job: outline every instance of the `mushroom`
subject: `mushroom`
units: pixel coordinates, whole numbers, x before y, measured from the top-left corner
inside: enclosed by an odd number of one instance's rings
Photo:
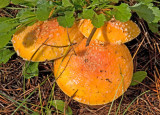
[[[76,23],[71,27],[73,28],[68,28],[68,35],[67,32],[67,28],[60,26],[59,25],[56,19],[51,19],[53,20],[43,21],[45,22],[39,21],[37,22],[33,25],[32,26],[24,27],[16,32],[13,36],[12,40],[13,46],[18,55],[22,57],[24,60],[28,60],[36,62],[41,62],[43,61],[56,59],[63,56],[65,52],[69,49],[69,46],[74,44],[77,43],[83,39],[83,36],[78,29],[78,22],[74,22]],[[69,38],[68,36],[69,34]]]
[[[123,44],[117,44],[103,43],[97,40],[92,40],[89,46],[87,47],[85,46],[86,40],[87,39],[83,39],[80,43],[74,50],[75,52],[70,52],[67,56],[54,61],[54,72],[56,80],[56,81],[58,85],[64,93],[71,97],[78,102],[90,105],[99,105],[108,103],[116,99],[124,93],[130,85],[132,79],[133,71],[133,63],[131,55],[127,47]],[[76,56],[75,53],[76,52]]]
[[[130,41],[135,38],[139,35],[140,31],[139,26],[138,28],[137,24],[130,20],[126,22],[121,22],[117,20],[113,19],[111,19],[111,20],[105,23],[101,28],[97,28],[97,29],[92,38],[93,39],[99,39],[97,40],[113,43],[119,43],[117,44],[124,43]],[[81,22],[79,26],[79,28],[83,35],[88,38],[93,28],[94,27],[89,19],[87,20],[88,19],[85,19],[81,20]]]

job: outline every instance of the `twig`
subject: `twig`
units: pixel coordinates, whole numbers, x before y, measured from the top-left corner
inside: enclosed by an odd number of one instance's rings
[[[94,27],[91,32],[86,42],[86,47],[90,45],[89,44],[93,36],[97,29],[98,28]]]

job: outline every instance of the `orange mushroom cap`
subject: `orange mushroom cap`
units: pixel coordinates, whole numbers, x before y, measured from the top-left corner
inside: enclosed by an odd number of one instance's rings
[[[126,91],[130,84],[132,79],[133,71],[133,63],[131,55],[127,47],[123,44],[109,44],[111,43],[103,44],[99,43],[99,41],[93,39],[88,47],[85,46],[86,40],[84,39],[75,49],[76,54],[75,56],[74,52],[70,52],[65,58],[61,58],[57,60],[55,60],[54,65],[54,72],[56,80],[56,81],[58,85],[64,93],[71,97],[73,95],[73,99],[79,102],[90,105],[96,105],[105,104],[112,101],[120,96]]]
[[[140,31],[139,26],[138,28],[137,24],[130,20],[126,22],[121,22],[117,20],[113,19],[109,21],[104,24],[101,28],[97,28],[97,29],[92,38],[93,39],[97,39],[101,41],[104,41],[112,43],[119,43],[117,44],[124,43],[130,41],[135,38],[139,35]],[[94,26],[92,24],[90,20],[84,19],[82,20],[81,21],[81,22],[79,26],[79,28],[83,35],[88,38]]]
[[[44,22],[40,21],[31,26],[25,27],[17,31],[13,36],[12,41],[14,48],[18,55],[22,57],[25,60],[29,60],[37,62],[38,61],[39,62],[47,60],[52,60],[60,57],[63,56],[67,49],[70,44],[69,39],[70,37],[70,41],[73,43],[76,43],[82,40],[83,38],[83,36],[78,29],[78,22],[74,22],[76,23],[71,27],[73,28],[68,28],[69,38],[68,38],[67,32],[67,28],[60,26],[59,25],[56,19],[53,20],[45,21]],[[61,46],[67,46],[65,47],[59,47]],[[33,59],[32,57],[33,55]]]

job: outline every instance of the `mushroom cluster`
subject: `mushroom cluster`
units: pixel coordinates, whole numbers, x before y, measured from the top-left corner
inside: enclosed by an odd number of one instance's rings
[[[120,96],[126,91],[130,84],[132,79],[133,71],[133,62],[132,57],[129,50],[123,43],[127,42],[133,39],[139,35],[140,30],[136,24],[132,21],[122,22],[113,19],[105,23],[102,27],[97,29],[93,36],[89,46],[86,47],[86,38],[88,38],[94,26],[92,24],[90,20],[83,19],[79,22],[75,22],[72,28],[64,28],[58,25],[57,19],[55,19],[43,22],[38,22],[31,26],[22,29],[15,33],[13,37],[12,42],[16,52],[24,59],[34,61],[41,61],[57,59],[54,62],[54,67],[53,69],[56,81],[61,90],[70,97],[73,97],[73,99],[81,103],[92,105],[96,105],[105,104],[112,101],[116,99]],[[74,48],[68,47],[74,44]],[[68,51],[67,55],[64,54]],[[22,53],[22,51],[25,52],[27,53]]]
[[[132,57],[127,47],[123,44],[131,40],[139,35],[140,30],[136,24],[132,21],[122,22],[112,19],[104,24],[101,28],[97,28],[92,38],[90,45],[87,48],[85,45],[86,39],[82,40],[78,46],[64,58],[59,59],[55,61],[54,66],[54,71],[57,82],[62,91],[71,97],[74,95],[73,99],[79,102],[90,105],[98,105],[105,104],[112,101],[116,99],[120,96],[126,91],[130,84],[132,79],[133,71],[133,62]],[[84,36],[88,38],[94,26],[92,24],[90,20],[81,20],[79,25],[79,29]]]

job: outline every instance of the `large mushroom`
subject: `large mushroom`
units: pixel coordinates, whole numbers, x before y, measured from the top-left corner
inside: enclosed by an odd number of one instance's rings
[[[105,23],[101,28],[97,28],[97,29],[92,38],[93,39],[97,39],[104,42],[115,43],[119,43],[117,44],[124,43],[130,41],[135,38],[139,35],[140,31],[139,26],[138,28],[137,24],[130,20],[126,22],[121,22],[117,20],[113,19],[111,19],[111,20]],[[91,22],[91,20],[84,19],[80,21],[82,22],[80,23],[79,28],[83,35],[88,38],[91,32],[94,27]]]
[[[14,48],[18,55],[24,59],[24,60],[28,60],[38,62],[36,61],[40,62],[43,61],[56,59],[64,55],[67,50],[68,48],[69,50],[70,45],[77,43],[83,39],[83,35],[79,32],[78,27],[78,22],[75,22],[75,23],[72,28],[68,28],[68,30],[67,32],[67,28],[60,26],[59,25],[56,19],[51,19],[53,20],[43,21],[45,22],[39,21],[35,23],[35,24],[31,26],[25,27],[17,31],[13,36],[12,41]]]
[[[133,63],[131,55],[127,47],[123,44],[116,44],[104,43],[100,42],[97,40],[92,40],[89,46],[87,48],[85,45],[86,41],[85,39],[75,48],[75,52],[71,52],[65,57],[55,60],[54,65],[54,72],[56,80],[56,81],[58,85],[64,93],[71,97],[73,96],[73,99],[81,103],[92,105],[96,105],[105,104],[112,101],[116,99],[120,96],[126,91],[130,84],[132,79],[133,69]]]

